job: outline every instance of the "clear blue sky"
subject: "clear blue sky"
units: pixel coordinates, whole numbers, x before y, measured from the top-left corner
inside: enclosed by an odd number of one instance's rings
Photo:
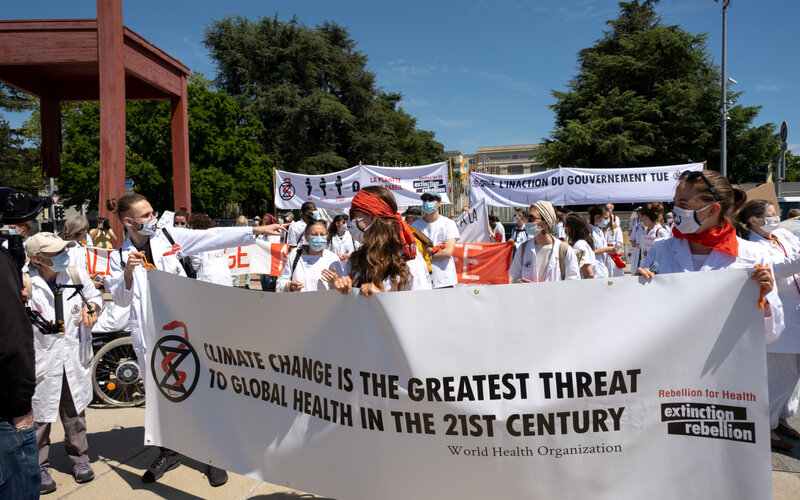
[[[353,39],[369,59],[369,69],[376,73],[379,86],[404,95],[402,106],[418,120],[418,127],[433,131],[446,148],[473,154],[479,146],[537,143],[549,134],[553,124],[551,89],[561,90],[576,73],[576,53],[602,36],[606,20],[617,16],[616,0],[537,0],[407,1],[403,2],[290,0],[123,0],[123,23],[193,69],[213,79],[216,70],[202,43],[204,29],[214,20],[229,14],[252,18],[276,15],[286,21],[294,14],[309,27],[328,19],[349,27]],[[783,0],[733,0],[727,14],[728,48],[728,74],[739,82],[733,89],[744,92],[740,104],[764,106],[754,124],[788,122],[790,148],[800,154],[800,110],[798,61],[800,2]],[[708,33],[708,48],[716,65],[721,63],[721,5],[711,0],[665,0],[656,8],[666,24],[677,24],[691,33]],[[0,18],[13,19],[71,18],[96,18],[95,0],[30,0],[22,2],[4,2]],[[22,118],[13,115],[12,124]]]

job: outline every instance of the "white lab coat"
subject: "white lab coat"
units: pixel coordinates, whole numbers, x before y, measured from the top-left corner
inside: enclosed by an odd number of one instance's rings
[[[82,412],[92,400],[91,363],[92,359],[91,340],[91,332],[85,331],[83,335],[85,342],[80,342],[80,329],[88,330],[83,325],[79,327],[80,313],[84,305],[79,295],[69,298],[75,291],[74,289],[63,289],[64,333],[45,335],[41,333],[37,327],[33,325],[35,359],[36,387],[32,402],[35,422],[56,422],[61,397],[63,374],[66,373],[75,408],[78,413]],[[30,272],[32,289],[29,306],[40,313],[47,321],[55,321],[54,295],[47,283],[40,276],[33,267]],[[86,270],[76,268],[87,300],[99,310],[102,303],[102,296],[90,279]],[[72,280],[67,270],[57,273],[56,283],[71,284]]]
[[[149,238],[155,268],[182,276],[186,276],[179,259],[186,255],[193,255],[208,251],[253,244],[255,240],[251,227],[247,226],[224,227],[205,230],[193,230],[176,227],[172,227],[168,229],[173,239],[180,247],[180,252],[172,253],[173,247],[161,229]],[[132,344],[139,360],[140,366],[144,367],[146,348],[144,337],[144,323],[148,320],[145,308],[145,298],[149,294],[146,270],[142,264],[133,270],[133,282],[130,290],[125,287],[124,271],[120,258],[126,264],[130,252],[136,250],[130,239],[126,239],[121,248],[110,252],[111,279],[106,289],[110,291],[113,301],[118,305],[124,307],[130,305],[130,320]]]
[[[695,271],[689,243],[685,238],[668,238],[656,242],[640,267],[649,268],[655,263],[657,268],[655,272],[661,274]],[[700,271],[728,269],[754,269],[756,264],[767,265],[772,263],[772,257],[760,245],[738,238],[738,258],[716,250],[711,251]],[[782,304],[778,294],[778,288],[776,285],[766,298],[769,302],[772,313],[771,317],[765,317],[765,338],[768,343],[773,342],[779,338],[784,328],[784,314]]]
[[[776,278],[775,284],[783,306],[784,320],[786,328],[779,339],[767,346],[767,352],[774,353],[800,354],[800,289],[800,276],[791,275],[785,276],[778,275],[780,267],[775,270]],[[776,261],[800,257],[800,241],[790,232],[779,227],[772,233],[783,246],[787,254],[778,246],[754,232],[750,232],[749,240],[760,245],[771,254]]]
[[[545,281],[562,281],[559,254],[559,248],[560,244],[567,245],[567,249],[564,268],[565,268],[566,280],[576,280],[581,279],[577,258],[572,248],[568,245],[558,240],[555,240],[547,262],[545,273]],[[522,278],[534,282],[538,281],[536,265],[536,245],[532,239],[521,245],[520,249],[514,257],[509,270],[509,275],[512,282],[516,282]]]
[[[613,232],[608,226],[604,232],[608,245],[614,245],[617,253],[622,253],[623,250],[624,240],[621,228],[615,225]],[[606,253],[606,263],[609,274],[612,277],[620,277],[624,275],[624,268],[618,268],[612,258]]]
[[[327,248],[330,251],[339,256],[352,253],[355,249],[354,243],[351,235],[349,231],[345,230],[344,234],[340,237],[338,233],[333,235],[330,243]]]
[[[223,286],[232,287],[231,274],[229,266],[229,256],[225,254],[225,249],[204,252],[190,257],[191,262],[193,269],[197,272],[196,280],[217,284]]]
[[[643,228],[639,235],[639,243],[641,248],[642,254],[646,257],[647,252],[652,248],[656,241],[658,241],[669,238],[669,232],[659,224],[657,222],[651,229]]]
[[[338,256],[327,249],[323,249],[322,253],[317,255],[309,255],[305,247],[299,247],[292,250],[287,257],[286,263],[276,283],[276,292],[286,292],[285,287],[292,281],[300,281],[303,285],[301,292],[317,291],[330,289],[330,283],[322,280],[321,274],[324,269],[330,269],[342,276],[342,271]],[[292,268],[300,248],[304,251],[297,260],[297,264]]]
[[[606,263],[606,254],[595,254],[596,258],[592,266],[594,271],[594,278],[606,278],[610,275]],[[599,249],[608,246],[607,241],[605,237],[604,230],[596,226],[590,224],[595,249]]]

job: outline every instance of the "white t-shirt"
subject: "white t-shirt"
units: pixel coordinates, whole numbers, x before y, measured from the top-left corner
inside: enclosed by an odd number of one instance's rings
[[[327,249],[339,256],[352,253],[355,249],[353,243],[352,237],[349,231],[345,231],[343,236],[339,237],[338,233],[333,235]]]
[[[559,221],[555,225],[553,229],[553,236],[557,239],[563,241],[567,241],[567,236],[565,231],[563,222]]]
[[[427,270],[427,266],[424,259],[418,251],[415,258],[406,262],[412,279],[404,290],[418,290],[431,289],[431,276]],[[384,291],[394,291],[392,281],[388,278],[382,281]],[[350,260],[341,263],[343,270],[340,275],[347,275],[350,271]]]
[[[428,223],[422,218],[414,222],[412,226],[416,229],[421,232],[435,245],[444,244],[446,240],[451,239],[460,240],[460,235],[454,221],[446,217],[440,215],[435,221]],[[431,273],[433,288],[452,286],[457,285],[457,276],[454,261],[452,257],[447,259],[431,261]]]
[[[591,265],[594,271],[596,260],[594,252],[587,242],[583,240],[577,240],[573,246],[574,250],[582,250],[583,254],[580,259],[578,263],[579,268],[581,268],[587,264]]]
[[[230,269],[228,265],[229,259],[224,250],[207,251],[199,255],[194,255],[190,257],[192,266],[197,273],[197,280],[225,286],[232,286]]]
[[[293,271],[292,269],[294,263],[299,249],[295,248],[288,254],[286,263],[276,283],[276,292],[286,292],[285,288],[288,283],[292,281],[300,281],[303,285],[302,292],[324,290],[330,289],[330,283],[326,282],[321,279],[322,270],[327,269],[332,269],[340,275],[343,275],[339,261],[338,256],[324,248],[321,254],[313,255],[308,254],[304,251],[298,259]]]
[[[291,246],[299,246],[305,243],[305,240],[303,234],[306,228],[306,222],[301,219],[296,221],[292,222],[287,231],[287,238],[286,243]]]

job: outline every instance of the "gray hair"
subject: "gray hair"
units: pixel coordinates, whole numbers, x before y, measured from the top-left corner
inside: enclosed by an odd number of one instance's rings
[[[66,220],[60,235],[63,240],[77,240],[80,235],[89,229],[89,223],[85,216],[79,215],[75,215]]]

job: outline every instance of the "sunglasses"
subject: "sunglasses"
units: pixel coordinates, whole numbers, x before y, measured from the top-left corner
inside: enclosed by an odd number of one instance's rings
[[[710,182],[704,175],[702,171],[690,171],[686,170],[679,176],[679,180],[693,181],[699,178],[703,180],[707,186],[710,191],[716,202],[721,201],[715,189]]]
[[[174,226],[185,226],[188,224],[185,222],[174,222]]]

